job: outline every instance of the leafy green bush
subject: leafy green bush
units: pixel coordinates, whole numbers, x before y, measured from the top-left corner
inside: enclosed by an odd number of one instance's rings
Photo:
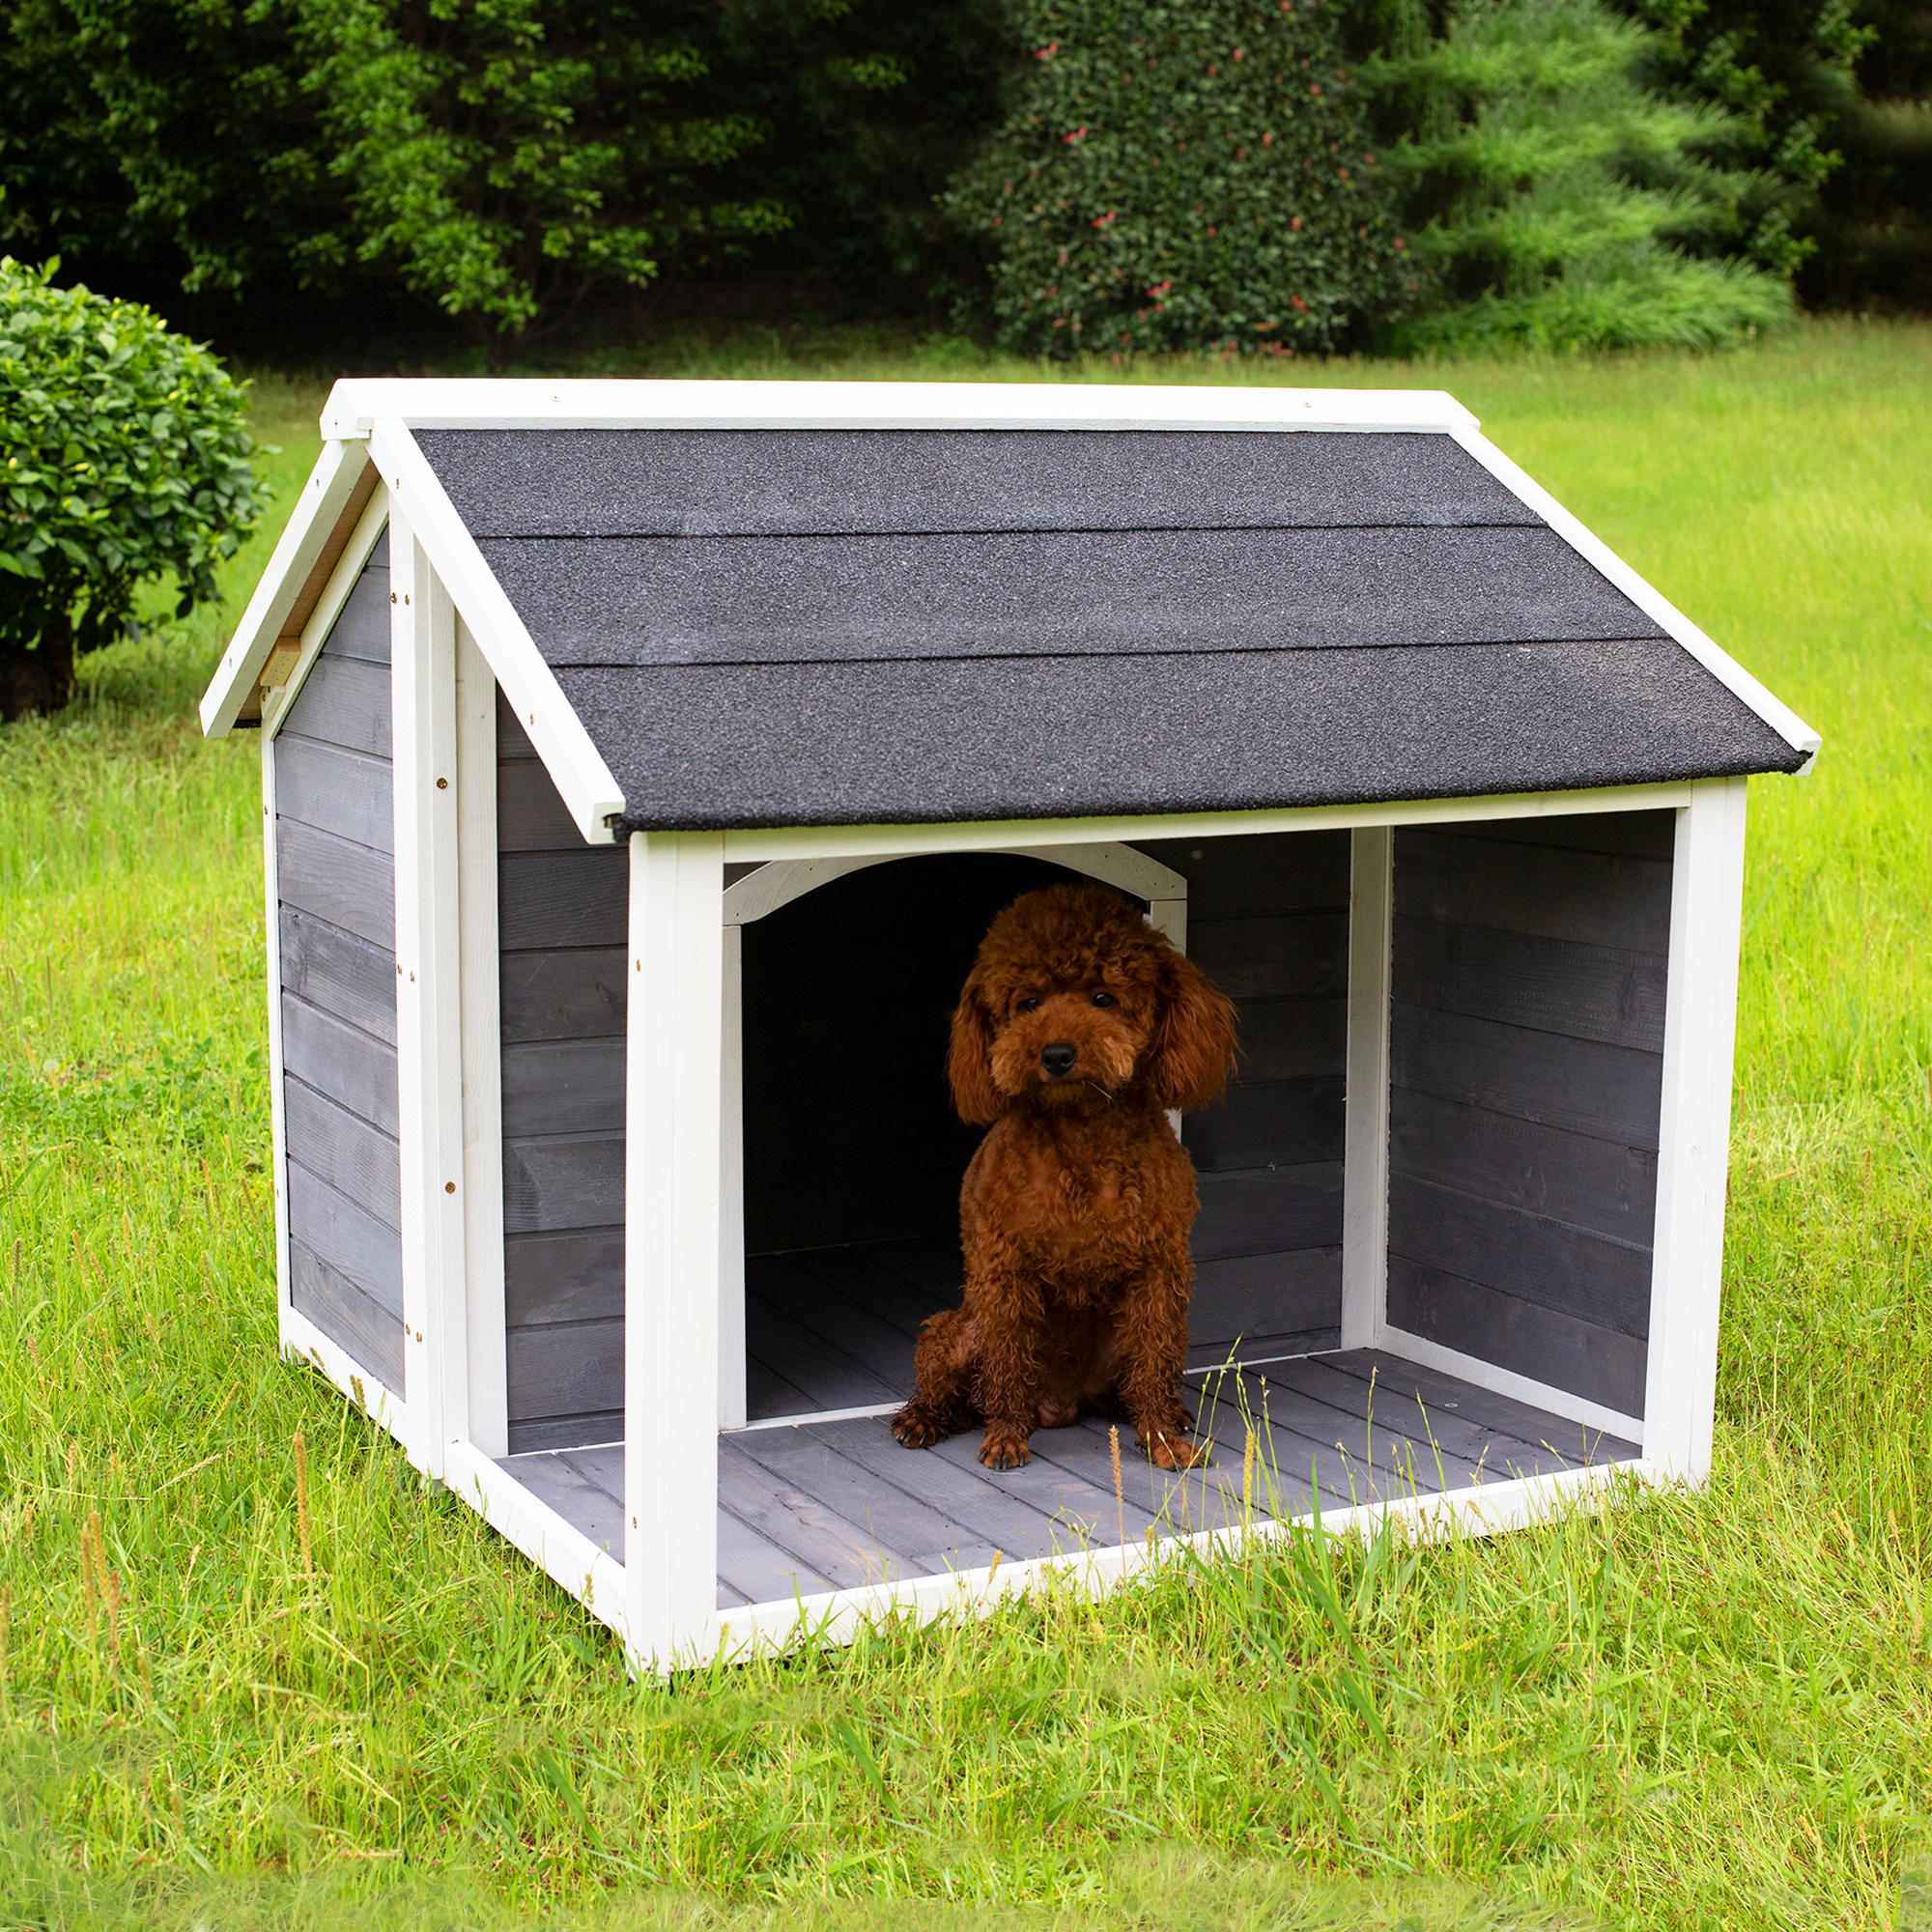
[[[178,616],[214,594],[214,568],[258,522],[267,500],[250,466],[243,395],[208,350],[171,332],[151,310],[52,284],[53,264],[36,270],[0,256],[0,716],[58,706],[71,694],[73,655],[105,641],[128,624],[140,583],[172,573],[179,586]]]
[[[1388,174],[1401,185],[1415,252],[1433,272],[1434,302],[1398,333],[1400,347],[1462,352],[1499,343],[1552,349],[1702,346],[1783,323],[1794,311],[1787,281],[1743,262],[1696,258],[1688,251],[1733,228],[1747,179],[1722,171],[1706,157],[1729,133],[1727,116],[1716,105],[1660,100],[1637,78],[1655,49],[1655,35],[1592,0],[1460,0],[1439,38],[1430,34],[1418,0],[1401,8],[1390,52],[1364,64],[1364,79],[1383,103],[1385,130],[1405,129],[1387,148]]]
[[[990,245],[996,332],[1009,348],[1057,356],[1213,348],[1245,354],[1334,351],[1414,294],[1416,277],[1391,220],[1381,174],[1335,32],[1335,9],[1321,0],[1021,0],[1015,24],[1031,56],[1003,128],[948,197],[951,209]]]

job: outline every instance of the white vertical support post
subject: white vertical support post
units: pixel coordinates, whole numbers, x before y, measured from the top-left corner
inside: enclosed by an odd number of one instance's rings
[[[289,1212],[283,1077],[278,869],[276,823],[275,743],[273,733],[265,727],[262,734],[262,784],[265,855],[266,961],[271,1144],[271,1171],[277,1288],[278,1342],[286,1349],[291,1343],[289,1317],[292,1312],[292,1279],[289,1255]]]
[[[1356,828],[1351,833],[1341,1346],[1345,1350],[1379,1347],[1384,1334],[1387,1279],[1393,830],[1387,827]]]
[[[496,1459],[508,1454],[501,1120],[500,1000],[497,897],[497,681],[473,636],[459,617],[457,628],[457,791],[462,1003],[462,1115],[465,1310],[468,1378],[468,1439],[482,1454]]]
[[[1747,781],[1741,779],[1699,781],[1692,787],[1690,804],[1678,811],[1673,871],[1655,1238],[1644,1417],[1644,1458],[1662,1474],[1702,1483],[1710,1469],[1741,934]]]
[[[723,834],[632,834],[626,1098],[625,1557],[628,1631],[639,1666],[661,1671],[710,1652],[716,1622],[724,947]]]
[[[399,1111],[408,1452],[419,1468],[440,1479],[446,1441],[467,1435],[467,1368],[462,1302],[464,1287],[460,935],[456,767],[456,665],[454,610],[398,505],[392,504],[390,526]]]
[[[742,926],[734,922],[723,926],[722,1055],[719,1302],[719,1428],[725,1430],[743,1429],[748,1419],[743,1133]]]

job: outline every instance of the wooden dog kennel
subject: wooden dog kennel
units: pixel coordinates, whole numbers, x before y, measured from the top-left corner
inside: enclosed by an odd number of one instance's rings
[[[1068,1567],[1097,1585],[1145,1562],[1149,1534],[1217,1534],[1237,1518],[1244,1420],[1264,1413],[1272,1481],[1260,1514],[1448,1513],[1504,1527],[1629,1467],[1648,1479],[1701,1479],[1709,1464],[1747,774],[1804,770],[1818,738],[1490,444],[1446,394],[1201,387],[374,381],[338,384],[323,416],[324,451],[202,707],[208,732],[261,726],[280,1334],[657,1667],[901,1605],[923,1612]],[[973,1135],[951,1118],[942,1074],[946,1016],[985,920],[1018,890],[1071,872],[1127,893],[1240,1004],[1246,1060],[1227,1101],[1180,1123],[1203,1179],[1191,1380],[1223,1419],[1215,1466],[1181,1480],[1130,1459],[1121,1506],[1100,1423],[1037,1434],[1030,1467],[984,1471],[968,1437],[914,1453],[890,1438],[919,1321],[959,1292],[952,1204]]]

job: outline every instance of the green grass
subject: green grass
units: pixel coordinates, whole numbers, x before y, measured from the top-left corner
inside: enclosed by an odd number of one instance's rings
[[[258,766],[252,738],[206,746],[183,715],[219,643],[213,619],[102,654],[70,714],[0,733],[0,1577],[9,1610],[0,1682],[0,1924],[491,1926],[542,1911],[597,1923],[1094,1926],[1889,1926],[1932,1809],[1932,1292],[1927,1292],[1932,1136],[1932,329],[1808,326],[1747,355],[1295,370],[1301,380],[1446,385],[1479,412],[1495,440],[1825,732],[1813,778],[1755,782],[1716,1472],[1704,1492],[1625,1496],[1606,1516],[1424,1549],[1299,1544],[1163,1577],[1095,1606],[1054,1596],[964,1627],[879,1630],[849,1650],[723,1670],[668,1688],[631,1685],[601,1628],[402,1459],[310,1371],[275,1359],[263,1056]],[[694,354],[651,372],[1037,377],[1038,370],[942,347],[895,357],[864,342],[840,352]],[[284,497],[307,467],[318,389],[277,384],[257,394]],[[303,1559],[292,1439],[306,1437],[311,1555]],[[231,575],[244,594],[268,538]]]

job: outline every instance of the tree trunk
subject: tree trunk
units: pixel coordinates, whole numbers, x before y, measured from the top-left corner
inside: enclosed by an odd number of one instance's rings
[[[0,646],[0,722],[10,722],[32,713],[48,713],[59,710],[71,700],[74,690],[72,626],[64,616],[42,636],[35,647]]]

